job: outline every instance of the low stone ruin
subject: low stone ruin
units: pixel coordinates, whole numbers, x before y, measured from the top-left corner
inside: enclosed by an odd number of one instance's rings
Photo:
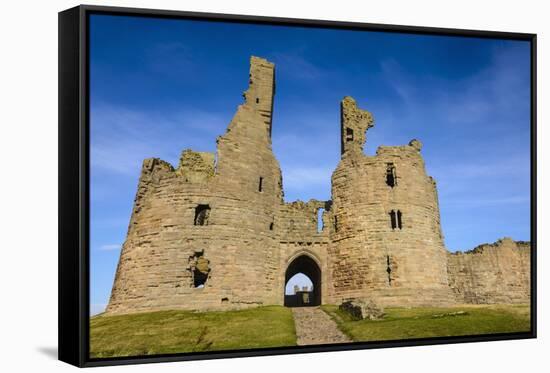
[[[351,315],[354,319],[361,320],[366,319],[373,320],[377,320],[383,318],[384,314],[384,310],[381,306],[377,305],[374,301],[366,299],[352,299],[342,303],[339,307],[339,309],[346,312]]]

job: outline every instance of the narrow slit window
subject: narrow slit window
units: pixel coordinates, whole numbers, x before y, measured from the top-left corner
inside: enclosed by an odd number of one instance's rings
[[[392,282],[391,275],[392,270],[391,268],[391,264],[390,257],[388,254],[386,260],[387,267],[388,281],[389,286],[391,286],[391,280]]]
[[[271,222],[269,226],[269,230],[271,230],[271,232],[274,228],[274,222]]]
[[[337,232],[338,232],[338,217],[336,216],[334,216],[334,231]]]
[[[348,142],[353,141],[354,137],[353,130],[350,128],[346,128],[346,142]]]
[[[395,211],[393,210],[391,210],[389,214],[390,215],[391,229],[393,230],[397,228],[397,215]]]
[[[258,99],[260,98],[256,98],[256,103],[258,104],[260,100]]]
[[[202,226],[207,225],[208,225],[208,221],[210,212],[210,208],[209,205],[202,204],[197,206],[195,210],[195,214],[194,225]]]
[[[323,218],[323,214],[325,210],[324,208],[319,208],[317,211],[317,233],[321,233],[323,231],[324,227]]]
[[[389,163],[387,164],[386,173],[386,181],[387,185],[393,188],[397,185],[397,178],[395,165],[393,163]]]
[[[397,225],[399,229],[402,229],[402,214],[400,210],[398,210],[397,213]]]
[[[258,187],[258,191],[261,192],[263,191],[263,177],[260,177],[259,180]]]

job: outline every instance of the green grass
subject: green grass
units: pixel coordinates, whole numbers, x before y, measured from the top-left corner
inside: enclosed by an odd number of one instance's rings
[[[530,314],[528,305],[490,305],[478,306],[470,305],[448,308],[387,308],[385,317],[381,320],[354,320],[346,313],[331,305],[325,305],[321,308],[330,315],[337,323],[340,329],[354,341],[374,341],[449,336],[472,335],[530,331]],[[465,312],[459,314],[451,315],[457,312]]]
[[[238,311],[212,312],[166,311],[113,316],[99,315],[90,319],[90,352],[92,358],[146,355],[239,349],[296,346],[296,334],[291,309],[280,306],[268,306]],[[530,327],[530,314],[528,305],[506,305],[476,306],[470,305],[448,308],[387,308],[384,319],[375,321],[367,320],[356,321],[333,305],[325,305],[321,308],[334,319],[342,331],[355,341],[375,341],[446,336],[453,336],[528,331]]]
[[[291,346],[296,346],[296,335],[291,309],[280,306],[267,306],[251,309],[234,311],[197,313],[185,311],[165,311],[115,316],[99,315],[90,319],[90,354],[92,358],[177,353],[237,349]]]

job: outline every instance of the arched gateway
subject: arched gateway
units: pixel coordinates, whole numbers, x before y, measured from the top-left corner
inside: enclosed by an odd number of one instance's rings
[[[292,295],[285,295],[284,301],[284,305],[288,307],[317,306],[321,304],[321,270],[318,263],[308,255],[302,254],[290,262],[285,273],[285,287],[289,280],[296,274],[301,273],[308,277],[311,281],[313,285],[309,291],[298,291]]]

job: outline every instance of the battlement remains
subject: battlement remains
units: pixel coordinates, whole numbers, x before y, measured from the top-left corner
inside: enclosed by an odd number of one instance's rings
[[[341,154],[343,155],[348,152],[362,153],[366,140],[366,131],[370,128],[374,126],[374,120],[372,114],[365,110],[359,109],[354,99],[347,95],[341,102]]]

